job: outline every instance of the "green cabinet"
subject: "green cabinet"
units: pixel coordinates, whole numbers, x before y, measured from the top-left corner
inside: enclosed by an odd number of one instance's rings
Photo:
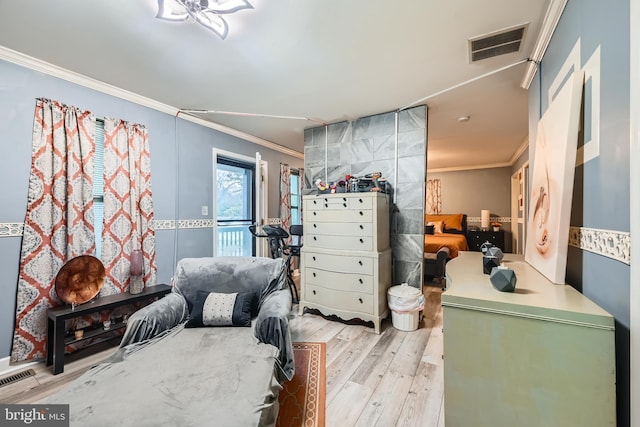
[[[515,293],[499,292],[492,287],[488,276],[482,273],[482,253],[464,252],[446,266],[451,284],[442,295],[444,334],[445,423],[447,427],[468,426],[559,426],[590,426],[599,427],[616,425],[615,406],[615,354],[613,317],[569,285],[554,285],[517,255],[506,254],[503,264],[514,270],[518,279]]]

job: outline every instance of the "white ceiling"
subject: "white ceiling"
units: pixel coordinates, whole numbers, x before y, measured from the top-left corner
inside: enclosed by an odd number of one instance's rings
[[[528,136],[527,92],[519,86],[526,69],[523,63],[466,84],[462,84],[527,58],[532,52],[549,0],[454,0],[442,1],[408,0],[391,2],[384,0],[250,0],[254,7],[228,16],[230,31],[225,41],[192,21],[177,23],[156,20],[157,0],[120,0],[98,1],[74,0],[25,0],[0,2],[0,45],[5,47],[178,108],[242,112],[311,118],[330,123],[391,111],[423,100],[429,107],[429,143],[428,168],[433,169],[508,163]],[[301,152],[303,151],[303,129],[319,125],[312,121],[208,114],[200,117]],[[525,23],[529,24],[521,51],[470,64],[467,39]],[[458,123],[458,116],[471,115],[469,122]]]

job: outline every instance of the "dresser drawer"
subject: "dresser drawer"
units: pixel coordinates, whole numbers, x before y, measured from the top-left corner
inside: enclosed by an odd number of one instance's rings
[[[331,209],[332,210],[345,210],[349,208],[349,203],[347,197],[317,197],[310,200],[306,200],[304,208],[308,211],[319,211]]]
[[[317,253],[303,253],[302,266],[304,268],[326,269],[335,272],[364,274],[369,275],[373,275],[374,271],[374,259],[366,257],[332,255]]]
[[[371,197],[361,196],[338,196],[333,195],[329,197],[324,197],[320,196],[310,199],[305,200],[304,207],[306,211],[312,211],[335,210],[360,209],[371,210],[373,207],[373,200]]]
[[[372,251],[374,247],[373,236],[352,236],[330,235],[318,235],[309,233],[305,233],[304,246],[311,248],[317,248],[332,249],[339,248],[343,250]]]
[[[346,210],[305,211],[305,222],[343,222],[354,223],[352,222],[360,223],[367,222],[371,223],[373,220],[373,210]]]
[[[373,205],[374,199],[370,197],[360,195],[360,196],[349,198],[349,209],[372,209]]]
[[[353,273],[344,273],[306,267],[305,266],[304,271],[305,278],[304,281],[306,285],[320,286],[324,288],[372,294],[374,286],[373,281],[373,276],[369,275]]]
[[[501,230],[497,232],[491,231],[469,231],[467,234],[467,238],[469,249],[472,251],[481,251],[481,246],[486,242],[490,243],[504,251],[505,247],[504,231]]]
[[[306,226],[309,233],[323,235],[340,235],[363,236],[373,236],[373,225],[370,221],[369,223],[363,222],[358,223],[354,222],[347,223],[341,222],[322,222],[306,221]]]
[[[372,314],[374,305],[373,295],[361,293],[335,290],[313,285],[305,286],[305,293],[304,297],[306,301],[339,310]]]

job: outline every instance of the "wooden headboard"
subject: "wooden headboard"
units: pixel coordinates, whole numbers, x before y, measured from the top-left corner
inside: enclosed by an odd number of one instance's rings
[[[467,216],[466,214],[462,214],[462,219],[461,223],[462,227],[461,226],[462,230],[452,229],[447,229],[443,230],[447,233],[454,234],[462,234],[466,236],[467,232]],[[443,217],[451,215],[458,215],[456,214],[441,214],[437,215]],[[426,217],[425,215],[425,219],[426,221]]]
[[[462,231],[455,231],[456,233],[460,234],[464,234],[466,236],[468,228],[467,227],[467,215],[465,214],[463,214],[462,223]],[[453,232],[454,232],[454,231],[450,231]]]
[[[462,234],[466,236],[467,232],[467,215],[463,213],[462,220],[462,230],[450,229],[443,230],[447,233],[456,234]]]

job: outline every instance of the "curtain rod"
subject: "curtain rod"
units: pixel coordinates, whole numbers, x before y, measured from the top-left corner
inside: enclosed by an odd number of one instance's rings
[[[213,114],[230,115],[248,117],[253,117],[274,118],[283,119],[302,120],[315,122],[321,124],[326,125],[327,123],[323,121],[311,118],[305,117],[274,115],[257,113],[237,112],[214,110],[185,109],[179,109],[180,112],[195,114]]]
[[[306,117],[275,115],[256,113],[238,112],[215,110],[193,109],[179,109],[178,114],[181,112],[189,114],[214,114],[229,115],[245,117],[258,117],[284,119],[311,121],[326,126],[330,124],[321,120]],[[398,112],[402,111],[442,94],[489,76],[511,68],[520,64],[531,61],[531,59],[527,58],[488,72],[457,84],[427,96],[419,99],[396,110]]]
[[[462,82],[422,98],[411,103],[403,107],[398,109],[397,111],[401,111],[416,105],[425,101],[429,99],[465,85],[476,81],[488,76],[492,75],[529,61],[528,58],[516,62],[511,64],[475,77],[466,81]]]

